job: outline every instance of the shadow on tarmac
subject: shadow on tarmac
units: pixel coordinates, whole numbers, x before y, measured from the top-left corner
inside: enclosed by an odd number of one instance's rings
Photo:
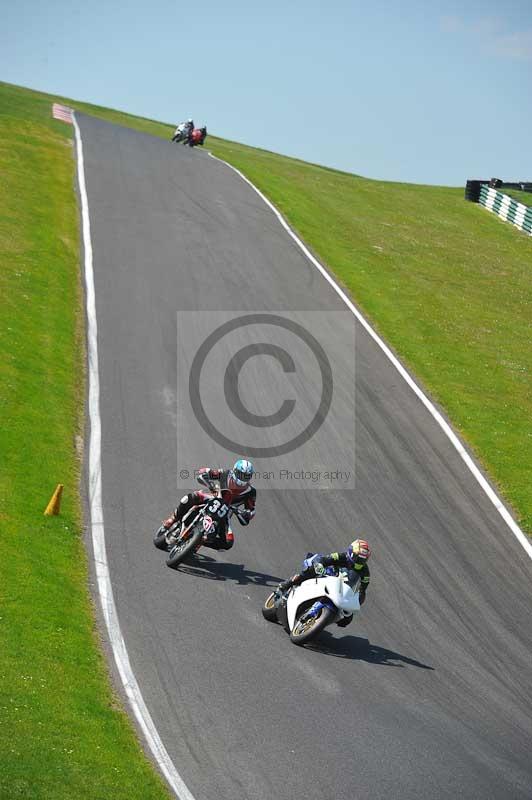
[[[275,587],[283,579],[275,576],[251,570],[245,568],[244,564],[223,563],[201,553],[197,553],[194,557],[179,565],[179,571],[197,577],[213,580],[227,580],[232,581],[239,585],[253,584],[268,587]]]
[[[305,649],[323,653],[341,658],[363,661],[373,664],[397,667],[414,666],[421,669],[434,670],[434,668],[419,661],[371,643],[367,639],[350,635],[337,638],[326,630],[320,634],[316,642],[306,645]]]

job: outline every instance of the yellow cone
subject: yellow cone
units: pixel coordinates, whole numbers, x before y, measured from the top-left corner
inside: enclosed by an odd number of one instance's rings
[[[62,497],[63,486],[62,484],[58,484],[44,512],[44,515],[57,515],[60,513],[61,495]]]

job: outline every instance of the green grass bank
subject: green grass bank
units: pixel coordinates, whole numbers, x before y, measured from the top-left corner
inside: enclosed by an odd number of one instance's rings
[[[79,267],[79,237],[71,127],[51,119],[51,103],[56,100],[105,119],[169,140],[173,126],[99,107],[0,83],[0,386],[2,470],[0,474],[0,746],[2,753],[0,792],[1,798],[161,798],[168,794],[138,746],[130,722],[109,688],[87,589],[87,563],[80,535],[79,464],[74,443],[82,421],[83,327]],[[277,206],[452,419],[454,425],[485,466],[526,530],[532,533],[532,240],[485,210],[463,200],[463,190],[372,181],[209,136],[210,151],[242,170]],[[66,484],[62,513],[57,519],[41,515],[57,481]]]
[[[75,196],[72,127],[51,119],[49,98],[0,83],[0,390],[2,467],[0,481],[0,797],[39,800],[162,798],[170,795],[142,751],[130,720],[110,688],[106,666],[100,651],[88,589],[87,559],[81,536],[81,515],[78,491],[80,465],[74,440],[82,431],[82,399],[84,395],[83,319],[79,265],[78,209]],[[43,511],[58,482],[66,484],[61,516],[44,518]]]

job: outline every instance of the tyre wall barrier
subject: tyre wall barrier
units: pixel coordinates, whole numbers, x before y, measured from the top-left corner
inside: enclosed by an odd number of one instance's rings
[[[510,223],[529,235],[532,235],[532,206],[528,206],[507,195],[490,185],[490,181],[468,180],[466,186],[465,195],[466,199],[480,204],[490,211],[498,215],[501,219]],[[522,188],[523,184],[505,184],[517,188]],[[524,184],[528,187],[531,184]]]

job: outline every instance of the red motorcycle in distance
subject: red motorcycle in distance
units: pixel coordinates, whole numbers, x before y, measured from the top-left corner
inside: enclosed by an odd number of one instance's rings
[[[188,143],[191,148],[198,145],[203,145],[207,135],[207,129],[205,125],[204,127],[200,128],[194,128],[188,137]]]

